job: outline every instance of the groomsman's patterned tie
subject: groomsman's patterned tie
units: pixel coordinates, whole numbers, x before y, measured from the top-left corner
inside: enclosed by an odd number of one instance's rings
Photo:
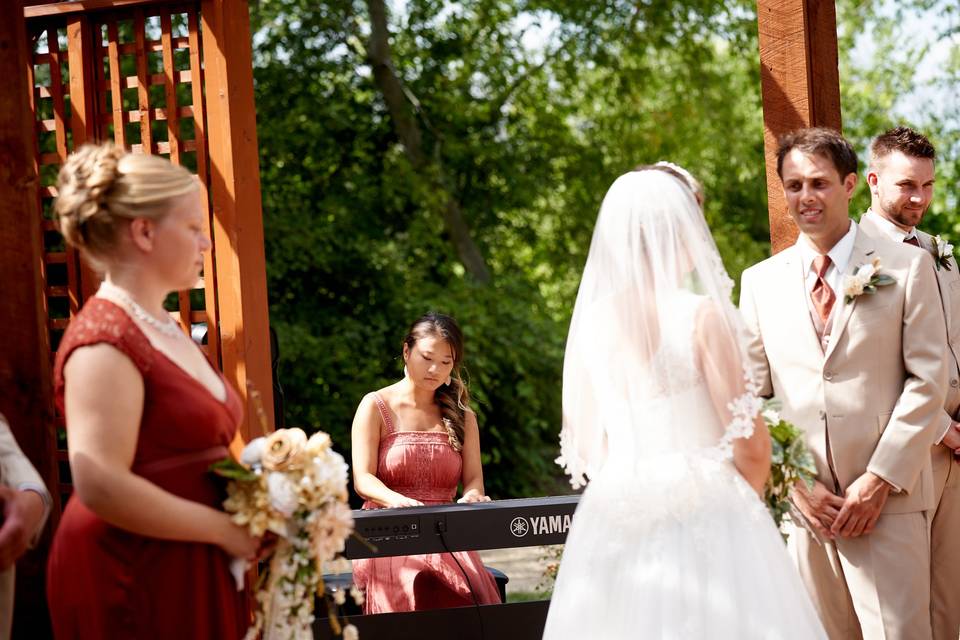
[[[812,263],[817,275],[817,279],[811,291],[811,298],[815,309],[824,325],[826,324],[831,312],[836,297],[834,292],[825,279],[824,276],[831,263],[830,257],[826,255],[818,255]]]
[[[910,236],[912,237],[908,237],[904,238],[903,242],[906,243],[910,244],[917,247],[921,247],[920,246],[917,236]]]

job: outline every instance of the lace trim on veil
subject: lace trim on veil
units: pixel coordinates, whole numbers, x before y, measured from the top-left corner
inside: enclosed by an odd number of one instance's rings
[[[586,474],[592,475],[592,471],[584,459],[576,453],[576,447],[571,430],[562,427],[560,435],[560,454],[554,461],[557,465],[561,466],[566,474],[569,475],[569,481],[573,489],[577,490],[587,485]]]
[[[754,423],[756,416],[762,411],[763,401],[759,395],[759,387],[745,367],[744,373],[745,393],[731,401],[727,406],[731,413],[731,418],[719,443],[716,450],[721,460],[733,460],[733,440],[740,438],[749,438],[754,433]]]

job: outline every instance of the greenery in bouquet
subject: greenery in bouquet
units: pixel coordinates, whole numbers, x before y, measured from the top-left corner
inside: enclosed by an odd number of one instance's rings
[[[257,537],[271,531],[278,539],[267,558],[269,568],[261,574],[256,587],[256,607],[254,623],[247,632],[246,640],[254,640],[262,630],[267,640],[313,638],[315,596],[320,596],[327,605],[330,623],[335,634],[350,640],[359,637],[354,625],[341,626],[336,607],[344,602],[345,594],[341,591],[327,596],[323,579],[325,563],[334,571],[350,564],[341,555],[346,539],[353,531],[352,513],[347,503],[347,466],[341,455],[332,450],[329,434],[318,432],[309,437],[299,428],[277,430],[268,436],[254,439],[243,450],[240,461],[228,459],[213,464],[213,471],[229,479],[224,507],[235,522]],[[363,597],[355,586],[350,588],[351,596],[359,603]]]
[[[789,492],[797,482],[802,481],[812,490],[816,473],[815,463],[803,440],[803,432],[796,426],[782,419],[779,412],[781,404],[775,399],[765,401],[762,415],[770,433],[772,449],[771,460],[771,473],[765,488],[765,502],[776,524],[780,527],[790,507]]]

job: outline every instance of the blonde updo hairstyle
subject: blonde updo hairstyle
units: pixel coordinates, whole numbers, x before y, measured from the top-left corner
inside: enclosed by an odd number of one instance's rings
[[[57,186],[58,196],[55,203],[55,211],[61,232],[69,244],[80,250],[94,266],[101,266],[102,258],[110,255],[116,246],[120,226],[135,218],[160,219],[168,213],[171,199],[188,194],[199,187],[197,180],[189,171],[159,156],[130,153],[110,143],[98,145],[85,145],[69,156],[59,172]]]

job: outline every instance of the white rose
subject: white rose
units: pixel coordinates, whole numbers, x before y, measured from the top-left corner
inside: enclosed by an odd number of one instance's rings
[[[348,624],[343,627],[342,634],[343,640],[359,640],[359,634],[358,630],[353,624]]]
[[[330,437],[326,432],[319,431],[311,435],[306,444],[306,450],[309,455],[314,456],[319,456],[331,446],[331,441]]]
[[[855,275],[859,279],[864,283],[868,283],[871,278],[873,277],[877,270],[877,268],[875,264],[872,263],[861,266]]]
[[[934,237],[934,238],[939,256],[943,257],[951,255],[953,251],[954,246],[945,240],[943,240],[939,235]]]
[[[844,282],[844,292],[845,296],[855,297],[862,294],[865,282],[861,281],[859,275],[846,276]]]
[[[296,486],[284,473],[278,472],[271,472],[267,476],[268,495],[271,507],[286,517],[290,517],[294,512],[299,504],[299,500]]]
[[[247,444],[242,451],[240,458],[241,464],[250,467],[257,465],[258,466],[262,464],[262,455],[266,441],[264,437],[257,437]]]

